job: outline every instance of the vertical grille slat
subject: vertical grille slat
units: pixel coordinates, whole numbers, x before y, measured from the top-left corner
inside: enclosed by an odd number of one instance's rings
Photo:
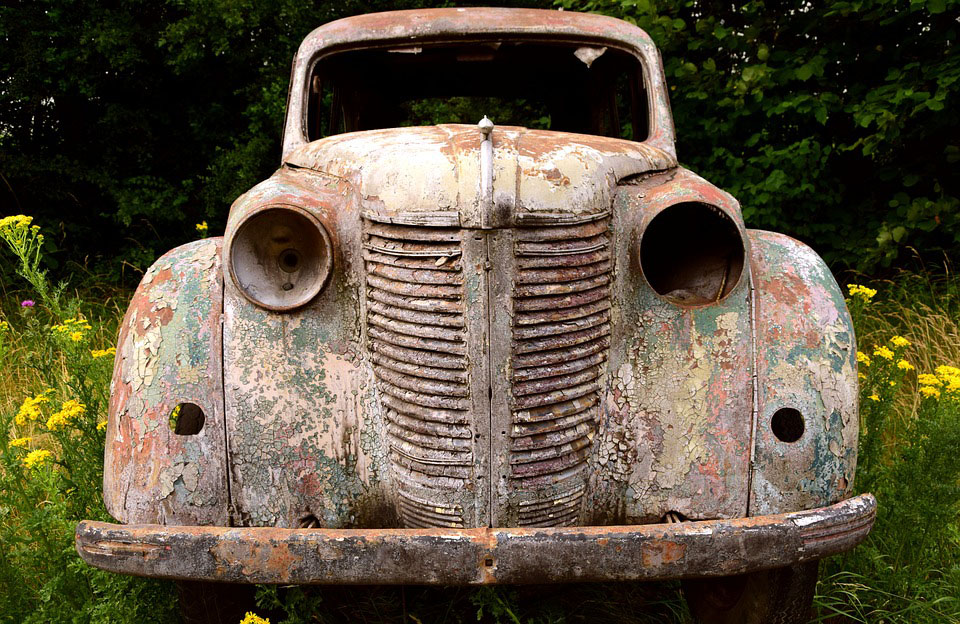
[[[597,428],[599,400],[599,380],[606,364],[609,344],[611,261],[609,216],[576,225],[550,226],[517,230],[515,246],[516,273],[513,283],[512,376],[513,422],[509,462],[512,480],[518,492],[534,492],[533,496],[519,502],[516,515],[521,526],[569,526],[577,523],[585,489],[587,460]]]
[[[399,511],[405,527],[464,526],[463,507],[450,502],[469,485],[473,463],[472,436],[470,426],[467,349],[462,262],[462,231],[457,228],[401,226],[364,220],[364,256],[367,277],[366,316],[368,348],[386,416],[390,458],[398,487]]]

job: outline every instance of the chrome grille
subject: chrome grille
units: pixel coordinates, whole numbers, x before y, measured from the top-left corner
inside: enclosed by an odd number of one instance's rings
[[[401,226],[365,221],[364,252],[367,273],[366,314],[368,346],[387,423],[391,464],[398,484],[399,510],[404,524],[409,527],[464,526],[463,507],[451,501],[469,485],[473,463],[472,432],[470,424],[466,334],[464,315],[462,255],[462,234],[458,228]]]
[[[586,463],[597,426],[599,382],[607,358],[610,330],[610,288],[611,258],[608,217],[582,224],[520,229],[516,231],[512,363],[513,422],[510,453],[511,474],[516,490],[536,494],[518,504],[518,521],[521,526],[560,526],[576,524],[585,488]]]

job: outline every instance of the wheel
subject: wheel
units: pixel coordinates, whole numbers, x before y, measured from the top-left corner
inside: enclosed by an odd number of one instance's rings
[[[255,587],[247,585],[194,581],[177,581],[181,619],[184,624],[237,624],[242,620],[247,611],[259,611],[255,607]]]
[[[805,624],[808,620],[817,580],[818,560],[792,566],[728,577],[689,580],[683,582],[683,591],[695,622],[702,624]]]

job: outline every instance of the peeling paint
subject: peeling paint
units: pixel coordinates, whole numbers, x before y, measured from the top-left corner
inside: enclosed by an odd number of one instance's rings
[[[793,561],[817,551],[818,535],[802,533],[830,516],[765,517],[835,503],[851,494],[858,432],[854,333],[841,293],[823,263],[811,250],[784,236],[746,229],[736,199],[677,164],[660,59],[643,31],[609,18],[498,9],[443,10],[356,17],[322,27],[305,40],[295,63],[282,168],[233,203],[224,238],[199,241],[165,254],[145,275],[123,322],[111,390],[104,491],[109,512],[124,523],[261,527],[266,531],[186,528],[169,534],[191,547],[210,546],[200,557],[207,578],[264,582],[320,582],[367,578],[343,558],[393,553],[406,559],[438,544],[469,545],[464,578],[409,560],[406,570],[424,570],[429,582],[521,582],[540,556],[545,570],[571,562],[556,578],[641,578],[647,569],[668,577],[704,560],[716,574],[741,571],[703,553],[708,539],[755,568],[733,537],[770,522],[764,549],[803,543]],[[652,135],[645,143],[511,127],[494,127],[491,194],[481,196],[480,131],[474,126],[448,125],[351,133],[306,143],[299,125],[304,101],[299,82],[313,58],[332,45],[478,34],[568,37],[630,49],[643,61],[652,102]],[[285,312],[264,309],[241,294],[230,270],[224,272],[239,224],[263,211],[286,206],[308,213],[330,237],[331,275],[308,304]],[[744,260],[720,256],[718,286],[703,291],[655,287],[655,270],[680,272],[668,261],[652,269],[640,254],[655,219],[680,205],[693,205],[722,221]],[[133,531],[145,544],[127,548],[118,529],[96,527],[84,536],[80,553],[98,564],[129,552],[163,559],[153,543],[164,531]],[[177,435],[169,427],[170,412],[181,402],[196,403],[207,416],[198,435]],[[854,527],[831,544],[849,547],[869,531],[873,503],[864,499],[842,514]],[[800,411],[806,427],[798,440],[785,443],[771,431],[771,417],[782,407]],[[286,528],[325,527],[319,541],[298,542]],[[613,564],[572,561],[582,543],[588,555]],[[303,562],[305,546],[325,563]],[[658,525],[668,515],[692,522]],[[186,574],[173,563],[162,574]]]

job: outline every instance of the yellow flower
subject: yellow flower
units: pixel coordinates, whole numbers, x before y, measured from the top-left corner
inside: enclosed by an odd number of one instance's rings
[[[936,373],[942,377],[960,376],[960,368],[945,365],[941,365],[935,369]]]
[[[31,225],[32,217],[21,215],[13,215],[15,216],[10,216],[0,219],[0,229],[18,229],[22,228],[25,229]]]
[[[91,350],[91,356],[96,359],[107,357],[115,355],[116,351],[116,347],[112,347],[102,350]]]
[[[85,332],[92,330],[92,327],[87,320],[81,317],[78,317],[66,320],[63,324],[55,325],[51,328],[55,335],[63,337],[67,337],[73,342],[81,342],[85,337]]]
[[[919,391],[924,397],[929,398],[933,397],[938,398],[940,397],[940,391],[934,387],[928,386],[920,386]]]
[[[9,324],[8,322],[4,320],[0,320],[0,334],[9,330]]]
[[[867,378],[865,374],[861,372],[858,373],[858,378],[862,380],[864,380]]]
[[[897,368],[906,371],[910,371],[916,369],[911,363],[904,359],[900,359],[897,363]]]
[[[52,457],[52,454],[49,450],[38,449],[29,452],[22,460],[23,465],[28,469],[34,468],[47,461]]]
[[[74,420],[81,415],[85,413],[86,406],[77,400],[71,399],[62,404],[61,410],[51,415],[47,422],[47,428],[51,430],[56,430],[67,426]]]
[[[874,394],[867,396],[868,400],[869,399],[876,402],[880,402],[881,399],[880,399],[878,395]]]
[[[202,236],[206,236],[209,228],[207,223],[205,220],[195,225],[196,231],[202,235]]]
[[[247,612],[245,616],[241,621],[240,624],[270,624],[269,618],[263,618],[251,612]]]
[[[896,385],[896,381],[890,380],[888,383],[890,387],[895,387]]]
[[[23,448],[27,446],[32,439],[28,437],[20,437],[18,438],[14,438],[9,441],[9,446],[12,448]]]
[[[875,289],[871,289],[865,286],[856,284],[848,284],[847,286],[850,297],[860,297],[864,302],[868,302],[875,296],[877,292]]]
[[[869,356],[863,352],[857,351],[856,357],[857,361],[865,366],[869,367],[871,363],[871,360]]]
[[[892,360],[895,354],[890,349],[885,346],[879,346],[874,349],[873,355],[883,358],[883,359]]]
[[[106,430],[107,426],[107,421],[102,421],[98,423],[96,427],[98,431],[102,431]]]
[[[937,386],[941,386],[942,383],[935,375],[926,373],[918,375],[918,383],[922,385]]]
[[[37,420],[42,414],[41,405],[49,401],[48,394],[52,393],[52,390],[47,390],[42,393],[34,397],[28,397],[24,400],[15,416],[15,423],[19,426],[24,426],[28,420],[33,421]]]
[[[894,346],[899,348],[902,347],[910,346],[910,342],[902,336],[897,335],[892,337],[890,341]]]
[[[946,384],[945,390],[952,393],[955,392],[960,392],[960,376],[952,376],[950,377],[945,377],[944,380]]]

